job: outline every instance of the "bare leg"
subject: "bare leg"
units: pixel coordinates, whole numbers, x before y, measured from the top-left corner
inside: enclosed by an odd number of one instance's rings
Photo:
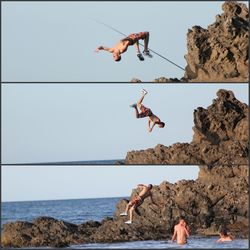
[[[144,40],[144,50],[147,51],[148,51],[149,35],[149,32],[145,32],[146,34],[146,36]]]
[[[139,118],[139,113],[137,107],[134,107],[135,111],[136,118]]]
[[[134,44],[138,55],[139,54],[141,53],[140,50],[139,46],[139,42],[138,41]]]
[[[131,202],[129,202],[126,207],[125,212],[123,212],[119,215],[122,216],[127,216],[128,212],[131,207]]]
[[[137,102],[137,107],[140,108],[142,104],[144,98],[147,93],[145,92],[143,92],[142,96]]]
[[[128,212],[131,206],[131,205],[132,204],[128,203],[125,210],[126,214]]]
[[[142,91],[142,95],[140,99],[138,100],[136,104],[131,105],[129,106],[135,109],[135,112],[136,118],[140,118],[139,116],[140,114],[138,110],[139,109],[141,109],[143,100],[145,96],[147,93],[147,92],[144,88]]]
[[[132,223],[133,217],[133,212],[135,208],[134,206],[130,208],[129,213],[129,219]]]

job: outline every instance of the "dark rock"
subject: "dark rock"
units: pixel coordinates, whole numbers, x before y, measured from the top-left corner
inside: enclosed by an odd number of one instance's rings
[[[176,78],[169,78],[169,79],[165,77],[162,77],[155,79],[154,82],[161,83],[180,83],[183,81]]]
[[[150,199],[146,199],[135,214],[133,224],[128,225],[123,222],[128,219],[118,215],[126,208],[128,200],[123,199],[118,202],[115,213],[113,218],[106,218],[101,222],[89,221],[80,225],[76,225],[62,221],[47,217],[41,217],[33,221],[33,223],[21,222],[8,223],[3,225],[2,238],[2,245],[5,247],[35,247],[42,246],[63,247],[74,244],[97,242],[108,242],[144,240],[164,240],[172,234],[175,223],[177,223],[179,216],[185,216],[191,230],[191,234],[206,235],[218,235],[220,227],[227,227],[229,231],[238,238],[248,238],[248,191],[249,187],[248,180],[248,166],[200,166],[199,176],[197,180],[181,180],[174,184],[165,181],[152,189],[153,197],[157,205],[152,204]],[[133,190],[131,196],[136,194],[138,190]]]
[[[184,56],[187,62],[185,77],[191,81],[202,82],[206,81],[207,82],[213,81],[218,82],[248,82],[248,49],[249,27],[248,7],[245,4],[234,1],[226,1],[222,6],[223,13],[216,16],[216,21],[205,29],[199,26],[195,26],[191,29],[189,29],[187,36],[187,44],[188,54]]]
[[[248,43],[249,37],[249,15],[247,5],[236,1],[225,1],[222,5],[223,13],[215,16],[215,22],[207,27],[207,29],[201,27],[197,25],[188,30],[187,35],[187,50],[188,52],[184,57],[187,63],[184,75],[180,80],[176,78],[168,78],[163,76],[152,81],[159,83],[184,82],[248,82],[248,78],[249,72],[248,68],[249,62],[248,55],[249,47]],[[141,82],[138,78],[135,82]]]
[[[115,161],[115,165],[124,165],[124,161],[122,161],[118,160],[120,161]]]
[[[217,165],[247,164],[248,162],[249,141],[248,136],[248,105],[243,103],[236,99],[232,91],[228,91],[222,89],[217,92],[217,97],[207,109],[200,107],[194,110],[194,116],[193,139],[191,143],[176,143],[168,147],[163,145],[158,144],[155,148],[128,152],[125,160],[125,164],[168,164]]]
[[[132,78],[130,82],[135,83],[141,83],[142,81],[140,79],[134,78],[133,79]]]

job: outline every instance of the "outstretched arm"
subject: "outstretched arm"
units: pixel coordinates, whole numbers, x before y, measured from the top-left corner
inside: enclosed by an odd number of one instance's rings
[[[153,129],[155,125],[155,123],[154,121],[151,128],[150,126],[151,122],[149,118],[148,123],[148,131],[151,132],[152,132]]]
[[[104,46],[99,46],[95,51],[95,52],[99,52],[100,50],[104,50],[109,52],[112,53],[113,53],[114,49],[113,48],[109,48]]]
[[[147,187],[147,186],[143,184],[139,184],[138,183],[137,188],[140,188]]]

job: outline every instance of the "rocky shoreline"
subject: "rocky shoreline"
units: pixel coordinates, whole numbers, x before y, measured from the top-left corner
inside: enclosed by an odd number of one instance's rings
[[[182,143],[178,142],[170,146],[166,146],[159,144],[154,148],[142,150],[134,150],[127,153],[125,160],[125,165],[134,164],[170,164],[213,165],[235,165],[248,164],[249,143],[248,132],[248,105],[236,99],[233,92],[228,90],[221,89],[217,91],[217,98],[213,100],[211,105],[207,108],[199,107],[193,111],[194,122],[193,133],[193,140],[189,143]]]
[[[78,225],[62,221],[47,217],[40,217],[31,222],[17,221],[3,225],[1,236],[3,247],[39,247],[43,246],[62,247],[74,244],[91,243],[105,243],[141,240],[161,240],[169,238],[173,231],[173,226],[177,221],[179,216],[185,216],[191,230],[191,234],[205,236],[218,235],[218,231],[220,227],[225,226],[238,238],[247,238],[249,233],[248,226],[248,192],[249,188],[248,179],[248,166],[200,166],[199,176],[197,180],[182,180],[172,184],[166,181],[153,187],[152,191],[154,200],[158,206],[151,204],[150,199],[146,199],[142,205],[138,208],[134,218],[133,224],[129,225],[124,223],[127,218],[118,215],[125,210],[124,209],[128,201],[123,199],[117,203],[115,213],[112,218],[105,218],[101,222],[91,221]],[[132,190],[131,197],[138,191]]]
[[[225,1],[222,5],[223,13],[216,15],[214,24],[209,25],[206,29],[199,26],[195,26],[188,30],[187,35],[187,53],[184,57],[187,63],[184,75],[181,79],[173,78],[168,78],[164,76],[157,78],[152,82],[164,83],[208,82],[248,82],[249,78],[249,66],[248,53],[249,47],[248,43],[249,37],[249,13],[247,5],[233,1]],[[135,83],[141,82],[141,80],[134,78],[130,81]]]

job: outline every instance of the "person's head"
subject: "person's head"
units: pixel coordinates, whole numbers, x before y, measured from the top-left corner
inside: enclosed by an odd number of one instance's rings
[[[150,185],[149,183],[148,188],[150,191],[153,187],[153,185],[151,184]]]
[[[227,231],[227,229],[226,228],[222,228],[220,231],[220,235],[221,237],[225,237],[228,236]]]
[[[159,128],[164,128],[165,124],[164,122],[160,121],[155,123],[157,124]]]
[[[185,219],[185,217],[184,216],[180,216],[179,219],[179,223],[183,225],[185,225],[186,224]]]
[[[117,62],[121,60],[121,56],[119,52],[113,52],[113,59]]]

